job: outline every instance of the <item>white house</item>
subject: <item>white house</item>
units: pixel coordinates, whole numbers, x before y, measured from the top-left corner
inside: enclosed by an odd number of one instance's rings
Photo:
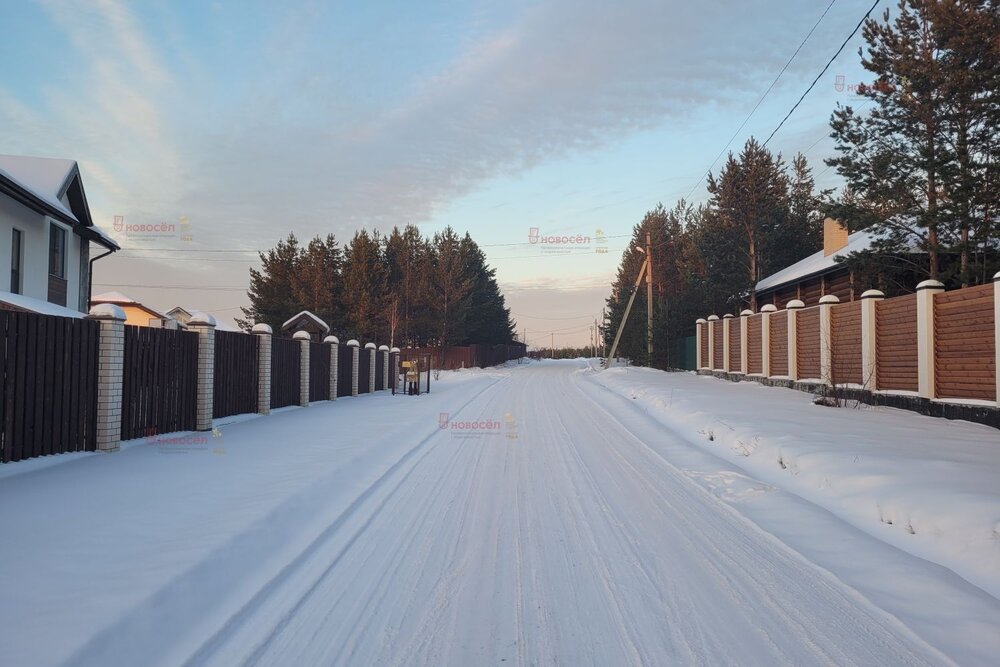
[[[93,225],[77,162],[72,160],[0,155],[0,266],[10,268],[9,274],[0,273],[0,307],[52,313],[49,303],[74,311],[86,312],[89,298],[91,261],[119,249],[119,245]],[[96,251],[107,250],[104,254],[92,255],[90,244],[97,244]]]

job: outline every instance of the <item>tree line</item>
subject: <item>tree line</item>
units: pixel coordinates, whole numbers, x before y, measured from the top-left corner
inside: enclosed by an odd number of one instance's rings
[[[397,226],[387,235],[360,229],[343,248],[333,234],[316,237],[303,246],[292,232],[268,251],[260,253],[261,269],[250,269],[249,307],[242,308],[244,318],[236,321],[246,331],[258,322],[268,323],[276,332],[284,322],[302,310],[310,311],[328,323],[336,336],[399,346],[432,346],[511,343],[515,326],[495,278],[495,270],[487,265],[485,255],[468,233],[461,237],[450,227],[425,238],[413,224],[400,230]]]
[[[823,161],[845,180],[839,191],[817,191],[811,167],[801,153],[789,163],[751,137],[737,155],[730,154],[718,174],[708,174],[708,202],[694,207],[682,199],[669,209],[659,204],[633,228],[633,242],[624,253],[609,297],[603,334],[609,345],[617,330],[644,257],[635,247],[644,246],[647,232],[652,236],[654,358],[646,358],[646,298],[637,296],[617,354],[656,367],[677,366],[684,342],[698,317],[756,309],[754,287],[758,281],[822,249],[822,220],[828,216],[844,221],[852,232],[868,229],[876,239],[870,248],[842,259],[855,274],[856,283],[892,294],[910,291],[919,279],[936,278],[951,288],[986,283],[1000,267],[1000,12],[999,0],[900,0],[896,10],[865,21],[860,59],[874,81],[855,87],[869,109],[837,104],[829,122],[837,154]]]

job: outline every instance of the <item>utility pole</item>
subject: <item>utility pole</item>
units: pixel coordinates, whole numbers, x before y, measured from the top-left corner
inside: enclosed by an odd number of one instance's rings
[[[648,270],[648,254],[645,258],[633,288],[619,327],[609,354],[606,358],[605,368],[610,368],[610,360],[615,354],[623,331],[626,324],[640,284],[641,284],[644,274]]]
[[[555,350],[554,345],[554,333],[550,333],[551,337],[551,353],[550,357],[554,359],[554,354]]]
[[[653,350],[653,292],[651,275],[652,273],[652,256],[651,235],[648,231],[646,234],[646,256],[647,270],[646,275],[647,297],[647,344],[648,366],[652,368]]]

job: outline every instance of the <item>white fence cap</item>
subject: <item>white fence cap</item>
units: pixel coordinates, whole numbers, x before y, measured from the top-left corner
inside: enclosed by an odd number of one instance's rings
[[[400,348],[396,347],[392,347],[390,350],[391,353],[398,353],[400,352]]]
[[[382,345],[378,347],[379,352],[380,351],[389,351],[389,347],[386,345]]]
[[[336,336],[330,335],[326,336],[323,342],[326,343],[335,344],[339,344],[339,340]]]
[[[804,302],[799,299],[793,299],[786,304],[786,309],[795,309],[804,308],[805,306]]]
[[[199,325],[215,327],[217,325],[217,321],[213,316],[200,311],[195,311],[191,316],[187,324],[197,326]]]
[[[252,327],[251,332],[257,334],[265,334],[270,335],[274,333],[271,326],[265,323],[257,323]]]
[[[713,314],[708,317],[707,320],[711,322],[712,321],[718,321],[719,319],[719,317],[718,316]]]
[[[836,304],[841,302],[838,296],[832,295],[825,295],[819,299],[819,304]]]
[[[930,279],[932,280],[925,280],[921,282],[916,286],[916,290],[918,291],[926,289],[944,289],[944,284],[939,281]]]
[[[777,307],[773,304],[767,304],[763,306],[762,306],[760,310],[760,312],[764,313],[765,312],[775,312],[777,311]]]
[[[376,345],[374,343],[370,342],[365,344],[365,349],[376,349]]]
[[[743,316],[750,316],[754,314],[752,310],[746,309],[745,309],[741,311],[740,315]]]
[[[90,308],[89,315],[90,319],[107,319],[120,320],[125,321],[126,315],[123,309],[116,305],[111,303],[102,303],[94,305]]]
[[[300,330],[293,333],[293,339],[298,340],[311,340],[311,336],[308,331]]]
[[[355,339],[351,339],[345,344],[348,346],[355,347],[359,347],[360,343]]]
[[[886,296],[882,291],[874,289],[870,289],[862,293],[860,299],[877,298],[883,298]]]

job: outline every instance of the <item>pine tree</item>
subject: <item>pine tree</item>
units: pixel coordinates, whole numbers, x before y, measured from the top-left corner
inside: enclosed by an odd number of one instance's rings
[[[334,235],[328,235],[325,239],[315,238],[300,252],[297,258],[291,282],[293,301],[300,310],[308,310],[316,315],[330,326],[332,331],[342,331],[345,323],[340,295],[342,254]]]
[[[388,340],[388,330],[385,306],[387,293],[386,271],[381,254],[381,242],[377,235],[372,236],[365,230],[357,231],[344,253],[342,296],[345,310],[345,327],[347,334],[363,343]]]
[[[289,234],[286,240],[279,241],[275,248],[259,255],[262,266],[260,270],[250,269],[251,278],[248,294],[251,304],[249,308],[240,308],[245,318],[236,320],[240,327],[248,331],[257,323],[269,324],[276,333],[282,324],[302,309],[297,305],[292,286],[299,254],[299,243],[293,232]]]

